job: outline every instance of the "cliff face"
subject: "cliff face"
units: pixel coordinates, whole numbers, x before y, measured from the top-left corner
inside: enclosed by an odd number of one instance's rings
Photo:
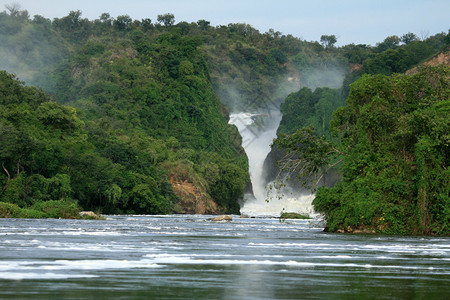
[[[174,192],[179,199],[177,210],[178,213],[191,214],[218,214],[223,212],[219,207],[208,194],[204,188],[200,185],[196,185],[186,180],[178,180],[174,177],[170,177],[170,182],[172,186]]]
[[[423,63],[418,66],[411,69],[406,72],[407,75],[410,75],[415,74],[419,72],[419,68],[423,66],[434,66],[441,65],[450,66],[450,49],[445,50],[447,51],[442,52],[431,59]]]

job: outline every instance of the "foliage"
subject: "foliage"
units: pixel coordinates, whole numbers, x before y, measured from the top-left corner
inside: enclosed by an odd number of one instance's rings
[[[5,12],[0,12],[0,64],[1,68],[17,74],[22,80],[26,80],[28,84],[42,87],[48,90],[53,90],[55,83],[52,72],[68,53],[68,49],[65,47],[63,39],[58,35],[53,32],[51,28],[52,24],[50,20],[40,16],[35,16],[34,19],[30,20],[26,11],[19,11],[21,12],[8,14]]]
[[[318,88],[313,91],[306,87],[296,92],[289,95],[281,105],[280,109],[283,115],[283,118],[277,132],[289,134],[293,133],[297,130],[311,125],[315,127],[315,133],[319,136],[324,136],[331,140],[332,135],[329,126],[333,112],[338,108],[345,105],[345,101],[341,95],[339,89],[323,88]]]
[[[0,178],[2,185],[2,200],[28,207],[37,202],[64,199],[76,199],[84,209],[132,213],[169,213],[178,200],[171,188],[163,163],[185,156],[193,163],[196,176],[207,177],[217,183],[207,191],[227,210],[239,212],[238,201],[248,180],[246,157],[238,141],[236,128],[229,125],[223,114],[226,110],[216,97],[212,88],[206,63],[199,49],[200,40],[195,37],[182,36],[177,28],[170,29],[175,22],[172,14],[161,15],[158,20],[165,26],[159,26],[157,35],[150,20],[135,23],[127,15],[113,19],[106,13],[94,22],[81,18],[81,11],[71,11],[68,16],[46,24],[46,30],[63,44],[54,45],[53,50],[69,53],[66,60],[59,60],[57,68],[52,65],[54,84],[48,89],[59,102],[71,106],[63,106],[54,102],[40,90],[26,87],[7,73],[1,73],[0,87],[2,91],[0,121],[2,148],[0,156],[2,167]],[[199,163],[217,166],[220,176],[213,179]],[[16,22],[15,16],[4,13],[1,22]],[[280,62],[284,59],[282,53],[273,52],[273,59]],[[56,182],[64,177],[65,183],[58,186]],[[35,27],[28,19],[25,23]],[[46,23],[40,18],[36,18],[41,23]],[[211,161],[200,160],[206,157]],[[228,182],[237,179],[236,183]]]
[[[323,175],[326,171],[342,161],[341,156],[346,155],[334,147],[334,145],[323,137],[316,135],[313,127],[309,126],[298,130],[294,134],[286,135],[281,133],[279,137],[275,139],[273,145],[285,151],[285,157],[279,161],[280,174],[284,178],[276,178],[280,183],[277,185],[283,185],[286,180],[290,180],[293,176],[304,186],[315,190]],[[333,163],[338,157],[340,160]]]
[[[283,115],[278,130],[278,138],[274,140],[272,147],[274,155],[278,156],[277,173],[275,180],[274,188],[281,188],[288,183],[291,187],[300,182],[300,188],[308,188],[315,190],[319,184],[332,184],[339,176],[334,167],[341,162],[343,153],[334,146],[340,139],[332,136],[329,125],[334,111],[344,105],[344,100],[339,89],[323,88],[318,88],[313,91],[305,87],[297,92],[290,94],[281,105],[280,109]]]
[[[321,44],[325,47],[328,48],[330,48],[334,46],[334,45],[337,41],[337,39],[335,35],[322,35],[320,39]]]
[[[313,92],[305,89],[289,97],[282,108],[286,116],[281,127],[284,132],[293,133],[307,125],[313,125],[315,134],[331,139],[329,122],[333,111],[342,105],[350,84],[364,73],[384,73],[401,72],[448,45],[448,34],[439,34],[421,42],[410,32],[402,37],[390,37],[375,47],[362,45],[335,46],[335,35],[323,36],[322,42],[309,42],[272,30],[263,34],[248,24],[237,23],[214,27],[207,21],[175,23],[175,16],[171,13],[158,15],[155,25],[150,19],[134,20],[127,15],[112,16],[107,12],[92,21],[82,17],[82,11],[71,11],[67,16],[50,20],[38,15],[30,19],[28,12],[13,5],[0,14],[0,66],[43,90],[26,86],[10,74],[0,71],[0,201],[17,204],[23,209],[42,202],[75,200],[82,208],[112,213],[166,213],[172,211],[179,201],[169,182],[167,165],[178,164],[189,166],[189,179],[203,185],[208,196],[230,212],[238,212],[238,202],[249,179],[248,164],[237,129],[227,124],[229,110],[256,110],[281,103],[286,95],[303,87],[316,88]],[[349,73],[342,91],[323,87],[339,87],[345,74]],[[427,140],[423,140],[420,152],[428,151]],[[347,72],[356,65],[363,65],[357,71]],[[420,169],[425,175],[431,171],[425,167]],[[433,157],[431,149],[424,161]]]
[[[58,200],[49,200],[51,201],[37,202],[29,209],[43,212],[47,218],[61,218],[72,219],[79,218],[80,209],[76,201]]]
[[[134,157],[147,158],[145,152],[152,148],[136,149],[112,136],[103,135],[103,148],[98,147],[92,140],[99,131],[91,127],[85,128],[84,122],[79,119],[75,109],[52,102],[39,90],[21,85],[13,76],[0,71],[2,98],[0,109],[0,137],[1,141],[0,160],[2,167],[0,178],[2,190],[0,197],[1,201],[18,204],[22,208],[33,206],[39,203],[41,208],[52,217],[59,215],[68,217],[72,215],[68,206],[63,204],[65,211],[58,210],[58,201],[71,201],[75,198],[85,208],[93,209],[100,208],[106,211],[130,210],[146,213],[167,213],[170,209],[170,191],[163,172],[156,170],[153,163],[135,164],[133,168],[141,168],[142,175],[133,171],[130,160]],[[52,207],[57,210],[55,212],[47,211]],[[160,203],[166,203],[162,207]]]
[[[394,36],[387,37],[383,42],[379,43],[373,49],[365,45],[350,45],[342,47],[345,51],[344,55],[349,59],[349,62],[359,65],[358,70],[347,74],[344,82],[343,93],[347,98],[349,90],[349,85],[357,79],[363,74],[379,74],[390,75],[394,73],[403,73],[425,60],[430,58],[440,52],[445,50],[448,45],[447,41],[449,34],[440,33],[420,41],[414,33],[405,33],[402,37]]]
[[[449,133],[450,126],[448,114],[450,108],[449,67],[437,68],[426,68],[416,75],[396,75],[389,77],[382,75],[364,76],[353,84],[346,107],[340,109],[333,115],[332,128],[342,135],[340,148],[347,151],[343,165],[344,181],[332,188],[320,188],[313,203],[316,210],[326,215],[328,229],[332,231],[353,228],[370,228],[380,232],[402,234],[429,234],[450,235],[448,213],[450,208],[449,163],[450,147]]]
[[[41,218],[46,217],[44,213],[39,211],[28,209],[23,209],[18,206],[18,205],[10,203],[0,202],[0,217],[3,218]]]
[[[36,203],[29,208],[22,208],[17,205],[12,203],[0,202],[0,217],[5,218],[59,218],[76,219],[81,217],[79,215],[80,209],[78,205],[75,201],[55,200],[50,201],[41,201]]]

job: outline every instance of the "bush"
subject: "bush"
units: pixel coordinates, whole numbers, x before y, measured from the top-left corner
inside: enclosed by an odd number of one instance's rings
[[[56,218],[75,219],[79,217],[80,208],[76,201],[66,200],[52,200],[48,201],[43,201],[35,203],[30,209],[43,212],[47,218]]]
[[[3,218],[42,218],[46,215],[42,212],[30,209],[22,209],[18,206],[14,204],[10,203],[0,202],[0,217]]]

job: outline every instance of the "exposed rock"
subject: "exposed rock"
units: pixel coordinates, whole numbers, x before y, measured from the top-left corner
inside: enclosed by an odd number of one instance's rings
[[[418,73],[420,69],[420,67],[427,66],[432,66],[443,65],[450,66],[450,51],[446,50],[448,51],[443,52],[424,62],[418,66],[406,71],[406,74],[410,75]]]
[[[216,221],[214,222],[223,221],[232,221],[232,216],[230,215],[223,215],[219,216],[207,219],[210,221]]]
[[[97,214],[92,211],[81,211],[80,213],[79,211],[79,216],[82,217],[88,217],[96,219],[99,219],[100,218]]]
[[[240,215],[240,218],[249,218],[249,216],[244,214]]]
[[[362,228],[364,229],[356,229],[352,232],[355,234],[374,234],[376,233],[375,230],[371,230],[367,228]]]
[[[361,64],[350,64],[350,72],[354,72],[359,70],[363,68],[363,65]]]
[[[280,219],[312,219],[309,216],[293,212],[286,212],[281,214]]]
[[[195,185],[187,180],[178,180],[171,176],[169,178],[174,192],[180,200],[178,204],[180,208],[179,209],[178,213],[195,214],[216,214],[222,212],[218,206],[208,194],[203,186],[199,185]]]
[[[348,226],[346,230],[344,229],[339,229],[335,232],[340,233],[344,233],[361,234],[374,234],[377,232],[373,229],[362,227],[354,228],[350,226]]]

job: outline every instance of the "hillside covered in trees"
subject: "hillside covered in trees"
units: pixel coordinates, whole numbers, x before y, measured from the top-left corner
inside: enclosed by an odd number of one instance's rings
[[[350,232],[376,232],[396,234],[429,234],[446,235],[450,234],[450,172],[449,168],[450,150],[449,144],[450,120],[450,67],[426,67],[413,75],[396,74],[389,76],[379,74],[373,76],[365,75],[353,84],[345,105],[334,112],[330,127],[337,139],[337,143],[315,135],[311,127],[305,127],[290,135],[281,135],[274,143],[289,153],[291,160],[284,168],[290,171],[293,165],[298,166],[300,180],[310,179],[320,174],[322,170],[334,165],[336,161],[341,164],[343,180],[332,187],[320,187],[313,202],[316,211],[323,213],[327,220],[327,229],[331,231]]]
[[[0,160],[2,164],[0,201],[28,208],[59,200],[88,209],[108,213],[239,213],[239,202],[249,182],[248,164],[237,128],[227,124],[229,111],[256,111],[269,105],[280,105],[284,116],[279,129],[279,134],[292,134],[312,124],[314,135],[335,143],[346,142],[342,133],[332,136],[332,112],[346,104],[355,92],[350,92],[350,85],[363,75],[403,73],[444,50],[449,45],[449,35],[444,33],[421,39],[411,33],[389,37],[375,46],[353,44],[340,47],[335,47],[336,37],[323,35],[320,42],[309,42],[272,30],[263,34],[248,24],[231,24],[213,27],[204,19],[195,23],[177,22],[172,14],[158,15],[156,22],[149,19],[135,20],[126,15],[112,17],[106,12],[94,20],[84,19],[80,11],[71,11],[67,16],[51,20],[39,15],[31,17],[26,10],[11,7],[0,14],[0,68],[8,72],[1,72],[0,127]],[[23,83],[9,73],[14,73]],[[367,78],[357,82],[369,82]],[[321,209],[329,217],[329,211]]]

